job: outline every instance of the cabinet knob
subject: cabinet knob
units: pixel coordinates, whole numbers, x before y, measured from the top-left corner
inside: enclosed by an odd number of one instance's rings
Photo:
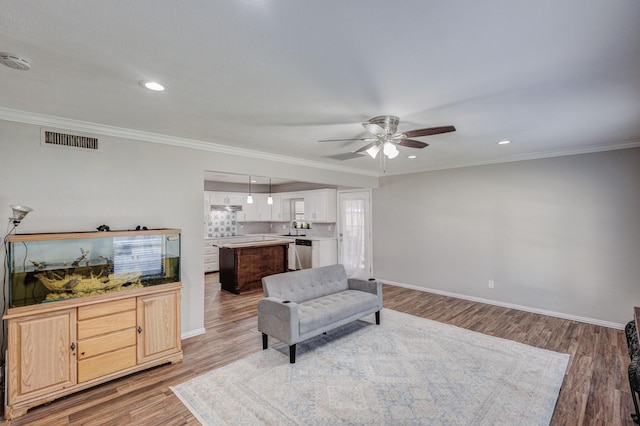
[[[142,333],[143,330],[142,329],[140,325],[137,330],[139,334]]]
[[[71,350],[75,350],[76,347],[75,342],[72,342],[71,347],[70,345]]]

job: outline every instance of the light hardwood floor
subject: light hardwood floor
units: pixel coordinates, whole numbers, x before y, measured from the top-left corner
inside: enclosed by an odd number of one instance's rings
[[[633,408],[627,377],[628,355],[623,331],[596,326],[391,286],[384,286],[384,307],[551,350],[570,354],[571,358],[552,421],[552,425],[633,425],[629,416]],[[216,274],[207,274],[205,281],[205,334],[183,341],[184,359],[181,364],[163,366],[119,379],[30,410],[26,415],[5,424],[18,425],[197,425],[197,421],[171,391],[168,386],[177,384],[255,352],[261,350],[261,334],[257,331],[256,304],[262,296],[261,290],[237,296],[220,290]]]

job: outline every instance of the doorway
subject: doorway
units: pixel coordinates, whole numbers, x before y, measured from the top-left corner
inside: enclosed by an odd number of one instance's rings
[[[371,214],[371,190],[355,190],[353,191],[338,191],[338,249],[339,263],[344,264],[348,277],[365,278],[373,277],[372,264],[372,237]]]

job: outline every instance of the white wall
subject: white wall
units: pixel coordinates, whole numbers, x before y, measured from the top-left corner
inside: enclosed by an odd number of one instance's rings
[[[377,179],[260,159],[256,160],[249,158],[109,136],[99,136],[100,152],[40,146],[40,126],[0,120],[0,215],[8,219],[11,215],[10,204],[24,204],[34,209],[19,226],[18,233],[94,231],[98,225],[107,224],[112,230],[134,229],[138,224],[153,228],[182,228],[182,255],[181,276],[184,287],[182,294],[182,332],[185,337],[203,330],[204,307],[203,237],[202,224],[204,170],[210,170],[280,177],[333,184],[348,182],[355,186],[377,183]],[[2,253],[0,270],[4,273],[4,253]]]
[[[373,191],[374,269],[377,278],[407,285],[511,304],[604,322],[623,324],[633,318],[633,306],[640,305],[640,149],[623,150],[388,177],[383,178],[379,189]],[[488,280],[495,280],[495,289],[488,289]]]

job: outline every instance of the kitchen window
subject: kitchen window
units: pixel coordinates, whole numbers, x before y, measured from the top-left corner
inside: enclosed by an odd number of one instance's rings
[[[297,222],[302,221],[304,221],[305,216],[304,213],[304,199],[292,199],[291,201],[293,216],[293,220]]]

